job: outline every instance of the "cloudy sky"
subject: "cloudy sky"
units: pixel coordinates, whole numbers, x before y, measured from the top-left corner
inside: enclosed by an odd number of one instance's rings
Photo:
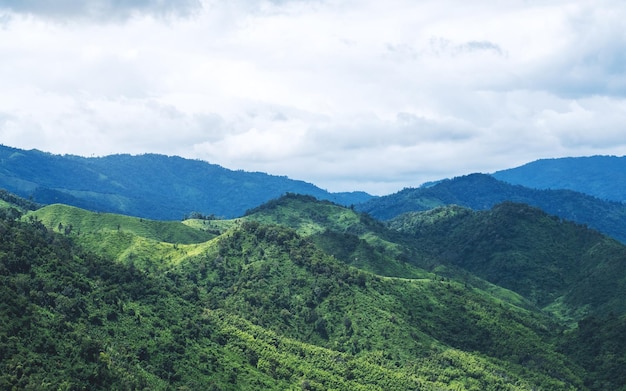
[[[182,0],[169,2],[161,0],[0,0],[0,144],[29,149],[34,148],[53,153],[98,156],[116,153],[157,153],[201,159],[233,169],[265,172],[305,180],[332,191],[363,190],[376,194],[386,194],[441,178],[513,167],[539,158],[604,154],[626,155],[626,3],[620,0],[540,1],[386,0]]]

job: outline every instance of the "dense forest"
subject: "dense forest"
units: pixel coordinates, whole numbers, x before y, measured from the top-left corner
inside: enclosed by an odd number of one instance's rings
[[[626,389],[626,379],[621,373],[626,352],[622,336],[626,326],[621,300],[624,272],[621,244],[585,227],[566,222],[524,205],[506,203],[484,213],[456,207],[405,216],[386,224],[339,205],[291,194],[249,211],[245,217],[232,220],[194,219],[175,224],[87,211],[58,204],[33,210],[17,204],[4,205],[0,218],[0,317],[0,389],[122,389],[180,390],[191,389],[406,390],[587,390]],[[594,312],[586,296],[608,303]],[[585,275],[603,284],[571,283]],[[522,284],[501,277],[514,270]],[[534,233],[543,239],[529,245],[528,236]],[[565,270],[573,258],[578,268]],[[544,266],[551,273],[541,276],[542,262]],[[551,306],[542,297],[554,299]]]

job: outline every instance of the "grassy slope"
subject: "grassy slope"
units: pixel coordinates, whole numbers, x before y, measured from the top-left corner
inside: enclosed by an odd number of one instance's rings
[[[216,235],[200,230],[190,228],[180,222],[174,221],[158,221],[132,217],[123,215],[106,213],[96,213],[61,204],[53,204],[29,213],[26,217],[31,216],[35,217],[44,223],[49,228],[64,232],[67,227],[71,226],[72,231],[83,233],[93,233],[105,231],[112,231],[129,232],[145,238],[162,242],[187,244],[202,242],[214,237]]]
[[[180,222],[171,221],[165,222],[144,219],[115,214],[97,213],[65,205],[55,204],[30,212],[22,218],[26,220],[36,219],[53,231],[72,236],[77,243],[84,247],[122,263],[136,267],[153,270],[164,270],[180,262],[184,259],[202,252],[210,239],[214,238],[216,234],[204,229],[192,228]],[[71,230],[66,229],[71,226]]]

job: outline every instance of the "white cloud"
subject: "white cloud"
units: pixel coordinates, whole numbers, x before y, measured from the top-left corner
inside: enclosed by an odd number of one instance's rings
[[[48,2],[32,0],[23,2],[0,1],[0,84],[0,143],[58,153],[92,154],[157,152],[204,159],[232,168],[268,172],[310,181],[330,190],[366,190],[383,194],[427,181],[477,171],[491,171],[511,167],[537,158],[608,153],[622,156],[626,150],[626,137],[620,130],[626,116],[624,60],[626,34],[622,28],[626,7],[617,1],[487,2],[393,0],[388,2],[336,0],[162,2],[155,0],[140,0],[120,3],[109,0]]]

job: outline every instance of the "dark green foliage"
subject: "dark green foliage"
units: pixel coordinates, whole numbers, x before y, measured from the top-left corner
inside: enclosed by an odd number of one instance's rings
[[[560,349],[588,371],[585,381],[586,386],[591,390],[626,390],[626,350],[626,317],[610,314],[605,317],[589,317],[578,322],[578,327],[566,333],[560,344]]]
[[[207,215],[203,215],[202,213],[193,211],[195,212],[192,212],[187,215],[183,216],[183,220],[192,219],[194,219],[206,221],[216,220],[219,218],[213,214]]]
[[[449,265],[466,270],[493,283],[512,290],[531,300],[541,307],[546,307],[566,318],[578,319],[586,313],[605,314],[611,312],[626,313],[626,304],[622,299],[626,291],[626,247],[618,242],[588,228],[565,221],[523,204],[503,203],[488,211],[475,212],[461,207],[438,208],[428,212],[407,214],[390,221],[390,227],[412,235],[415,247],[428,254],[420,266],[435,270],[440,265]]]
[[[424,272],[411,268],[407,261],[415,255],[410,246],[401,246],[404,236],[386,228],[384,224],[365,214],[356,212],[328,201],[319,201],[308,195],[288,194],[251,210],[246,213],[246,219],[267,223],[284,225],[294,229],[303,236],[310,236],[316,245],[329,254],[346,263],[381,275],[401,277],[422,277]]]
[[[541,209],[550,214],[575,222],[586,225],[626,243],[626,204],[601,200],[588,195],[568,190],[536,190],[506,183],[484,174],[470,175],[442,181],[430,187],[414,189],[406,189],[391,195],[374,199],[357,206],[359,210],[364,211],[377,218],[387,220],[406,212],[430,210],[435,207],[453,204],[468,207],[475,210],[487,210],[500,203],[507,201],[527,204]]]
[[[53,155],[35,150],[27,151],[0,145],[0,187],[25,197],[31,196],[35,201],[46,204],[63,203],[95,211],[118,213],[161,220],[178,220],[192,210],[203,214],[230,217],[240,216],[247,210],[288,192],[307,194],[348,205],[365,201],[372,197],[364,192],[342,193],[330,193],[306,182],[255,172],[234,171],[201,161],[151,154],[137,156],[117,155],[95,158]]]
[[[29,200],[24,199],[13,194],[3,189],[0,189],[0,199],[13,207],[23,211],[36,210],[42,206],[38,204]]]
[[[205,262],[212,262],[216,274],[198,278],[198,285],[208,287],[212,306],[248,319],[274,333],[340,352],[366,357],[378,351],[388,352],[383,365],[402,365],[417,358],[430,359],[439,341],[457,349],[476,352],[510,363],[512,369],[519,365],[537,374],[545,364],[565,382],[559,386],[546,378],[538,381],[558,387],[578,383],[577,377],[567,365],[567,360],[550,351],[548,339],[556,326],[545,318],[507,305],[497,304],[480,294],[455,283],[428,280],[406,281],[381,278],[338,264],[317,249],[311,242],[280,226],[267,226],[251,221],[222,239],[213,262],[209,253]],[[196,269],[191,262],[184,267]],[[228,273],[229,268],[237,273]]]
[[[253,367],[236,368],[244,362],[239,355],[225,356],[226,351],[212,339],[215,327],[204,319],[198,298],[191,300],[188,293],[193,287],[179,276],[149,276],[144,272],[122,266],[76,248],[68,239],[52,233],[37,221],[29,224],[6,219],[0,223],[0,298],[0,389],[66,389],[71,390],[94,389],[108,390],[163,389],[208,389],[212,386],[225,390],[278,388],[281,383],[267,379]]]
[[[510,183],[538,189],[567,189],[591,195],[603,199],[621,202],[626,201],[626,157],[608,156],[592,156],[590,157],[575,157],[552,159],[542,159],[511,169],[499,171],[493,174],[494,178]]]

